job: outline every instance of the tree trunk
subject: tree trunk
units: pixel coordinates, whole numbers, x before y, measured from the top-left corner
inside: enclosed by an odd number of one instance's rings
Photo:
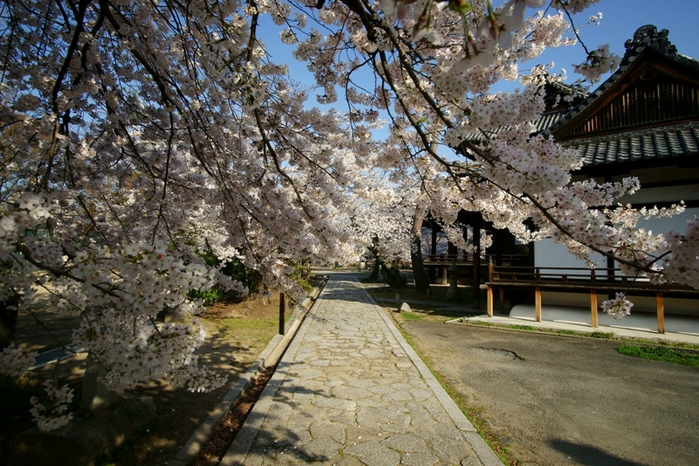
[[[378,281],[379,274],[381,261],[377,258],[374,263],[371,275],[368,279],[369,282],[374,282]]]
[[[430,288],[429,280],[423,263],[422,252],[421,235],[422,225],[425,217],[424,213],[420,214],[416,213],[413,220],[413,224],[411,230],[412,245],[411,250],[411,264],[415,282],[416,291],[427,296],[428,291]]]
[[[426,295],[430,288],[429,279],[426,272],[423,261],[420,240],[418,237],[414,241],[411,253],[411,263],[417,292]]]
[[[7,347],[14,342],[15,338],[17,324],[18,312],[16,307],[18,299],[11,298],[9,301],[0,301],[0,350]]]
[[[382,261],[379,255],[377,246],[379,241],[377,236],[375,236],[372,241],[372,246],[369,246],[368,249],[375,259],[371,275],[368,279],[369,282],[377,282],[379,279],[380,266],[382,265]]]
[[[124,390],[120,389],[113,391],[104,384],[103,378],[106,372],[102,365],[89,353],[86,363],[86,369],[83,381],[81,405],[79,409],[80,415],[93,416],[105,411],[117,403],[124,399]]]
[[[395,288],[403,288],[406,283],[405,279],[402,275],[397,267],[390,266],[382,262],[381,265],[381,272],[383,276],[384,280],[390,287]]]

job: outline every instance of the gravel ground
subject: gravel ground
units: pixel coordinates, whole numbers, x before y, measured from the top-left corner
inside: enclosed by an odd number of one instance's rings
[[[660,362],[651,362],[619,354],[616,350],[619,342],[512,331],[459,324],[442,324],[422,322],[404,322],[403,327],[413,338],[429,366],[447,378],[454,388],[482,409],[488,423],[517,459],[526,465],[696,465],[699,457],[699,369]]]

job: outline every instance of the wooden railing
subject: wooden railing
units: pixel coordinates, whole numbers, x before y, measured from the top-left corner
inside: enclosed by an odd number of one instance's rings
[[[491,263],[489,267],[488,281],[529,281],[559,283],[566,284],[587,283],[611,284],[615,287],[637,284],[644,286],[651,285],[647,277],[636,277],[623,275],[621,269],[613,268],[594,269],[565,267],[540,267],[496,266]]]
[[[427,254],[423,255],[423,264],[428,265],[440,264],[450,265],[455,262],[458,265],[469,264],[473,264],[473,254],[463,253],[459,253],[457,254]],[[504,254],[500,256],[500,258],[503,264],[509,265],[528,260],[528,254]],[[488,255],[484,258],[480,258],[480,262],[485,266],[490,260],[497,261],[496,255]]]
[[[594,329],[598,327],[598,310],[597,291],[607,292],[618,291],[631,292],[654,293],[656,297],[656,310],[658,325],[658,333],[664,333],[664,293],[686,294],[699,296],[699,290],[690,287],[674,285],[654,285],[645,277],[623,276],[620,269],[598,269],[555,267],[530,267],[494,266],[491,262],[488,266],[488,279],[486,283],[487,297],[487,310],[488,316],[493,317],[494,298],[493,293],[494,289],[498,289],[500,302],[504,303],[504,289],[509,288],[518,288],[533,289],[535,304],[535,320],[540,323],[542,319],[542,289],[564,291],[588,291],[590,296],[591,325]]]

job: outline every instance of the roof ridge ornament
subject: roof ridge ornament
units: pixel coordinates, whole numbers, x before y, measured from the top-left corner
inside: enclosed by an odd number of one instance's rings
[[[680,65],[688,68],[694,73],[699,73],[699,61],[677,52],[677,48],[668,39],[669,32],[666,28],[658,31],[657,27],[649,24],[638,28],[633,37],[625,42],[626,51],[618,69],[605,81],[576,106],[571,109],[567,114],[559,119],[548,128],[541,131],[546,136],[553,134],[568,123],[590,105],[620,79],[641,55],[645,50],[650,50]]]
[[[677,49],[668,39],[669,32],[666,28],[659,31],[655,25],[646,25],[637,29],[632,40],[631,38],[625,42],[626,52],[624,58],[625,61],[631,57],[639,54],[648,47],[668,57],[677,57]]]

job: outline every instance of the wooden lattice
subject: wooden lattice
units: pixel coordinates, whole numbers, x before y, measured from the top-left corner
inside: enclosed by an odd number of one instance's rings
[[[642,76],[634,84],[618,95],[596,112],[586,121],[570,133],[571,137],[585,134],[606,132],[637,127],[655,125],[659,123],[670,123],[685,120],[699,116],[699,88],[686,83],[672,80],[658,80],[651,76]]]

